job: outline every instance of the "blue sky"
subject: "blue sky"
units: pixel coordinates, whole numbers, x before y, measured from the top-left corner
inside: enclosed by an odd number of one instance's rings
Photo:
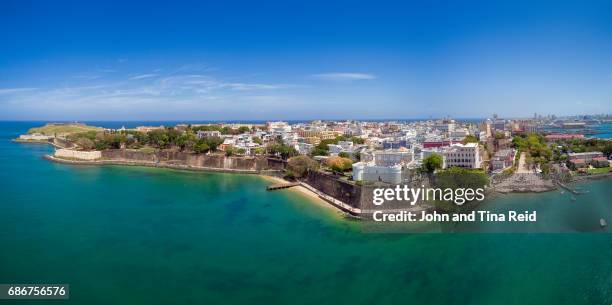
[[[356,119],[453,117],[468,118],[489,116],[495,113],[507,117],[532,116],[534,112],[543,114],[612,113],[612,2],[606,1],[386,1],[240,1],[190,2],[172,1],[167,3],[92,1],[54,2],[1,1],[0,9],[0,120],[204,120],[352,118]]]

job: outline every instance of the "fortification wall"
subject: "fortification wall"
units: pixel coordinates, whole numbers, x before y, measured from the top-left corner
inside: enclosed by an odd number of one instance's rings
[[[357,185],[340,180],[333,175],[318,171],[309,171],[306,177],[305,182],[322,192],[355,208],[361,208],[361,187]]]
[[[57,149],[54,155],[55,157],[72,159],[85,160],[96,160],[101,159],[102,155],[100,151],[79,151],[68,149]]]
[[[102,158],[109,160],[133,161],[144,162],[151,162],[190,166],[193,167],[199,167],[219,169],[257,171],[273,169],[278,169],[276,165],[270,167],[267,157],[239,157],[214,154],[208,155],[170,150],[166,150],[151,152],[147,152],[132,150],[112,149],[102,151]]]

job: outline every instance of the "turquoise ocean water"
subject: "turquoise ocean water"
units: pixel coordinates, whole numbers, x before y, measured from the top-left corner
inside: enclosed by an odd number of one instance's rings
[[[290,191],[265,192],[267,182],[255,176],[196,173],[135,167],[68,166],[41,160],[42,155],[53,152],[49,146],[10,143],[12,139],[36,123],[0,123],[0,283],[68,283],[72,287],[69,301],[0,301],[5,304],[391,304],[610,304],[612,300],[612,235],[596,228],[601,216],[612,220],[611,180],[584,183],[577,186],[590,192],[572,201],[570,196],[558,192],[501,196],[483,206],[489,209],[537,208],[543,218],[537,225],[566,233],[535,233],[375,234],[362,232],[358,222],[341,218],[334,212]]]
[[[599,138],[610,139],[612,138],[612,124],[600,124],[595,128],[596,130],[596,134],[592,136]]]

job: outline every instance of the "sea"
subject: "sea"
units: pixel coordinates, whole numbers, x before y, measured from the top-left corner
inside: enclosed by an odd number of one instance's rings
[[[595,127],[595,134],[589,137],[591,137],[606,139],[612,139],[612,124],[606,123],[608,124],[600,124]]]
[[[2,304],[355,304],[612,304],[612,235],[598,224],[600,218],[612,219],[612,179],[598,180],[571,185],[584,193],[575,196],[557,191],[539,194],[507,194],[490,199],[478,207],[494,210],[538,210],[538,222],[523,233],[490,224],[483,224],[478,230],[460,225],[433,233],[375,233],[364,231],[359,221],[349,218],[295,191],[287,190],[270,192],[265,189],[269,182],[255,175],[190,172],[155,168],[111,166],[77,166],[52,163],[41,158],[54,150],[47,145],[14,143],[10,140],[42,122],[0,122],[0,284],[61,283],[70,284],[70,299],[62,301],[0,300]]]

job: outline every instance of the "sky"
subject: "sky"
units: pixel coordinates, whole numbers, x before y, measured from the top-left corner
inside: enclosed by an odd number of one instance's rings
[[[452,117],[456,118],[509,117],[531,117],[534,113],[563,115],[612,113],[612,1],[225,1],[169,2],[87,1],[9,1],[0,1],[0,120],[278,120],[337,119],[403,119]]]

